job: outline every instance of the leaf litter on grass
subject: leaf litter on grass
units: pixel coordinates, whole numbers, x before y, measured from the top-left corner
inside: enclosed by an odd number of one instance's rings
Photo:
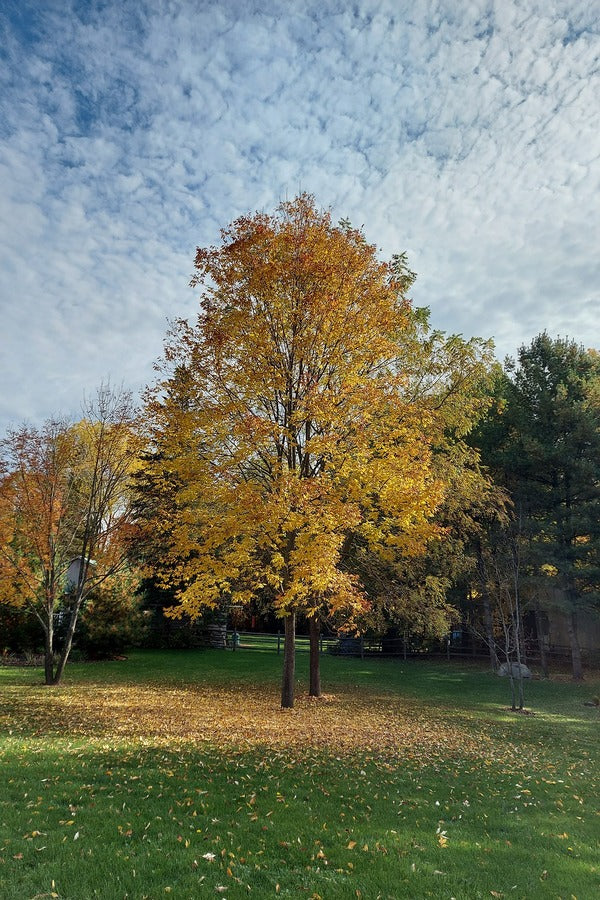
[[[339,888],[346,897],[354,883],[363,890],[377,859],[385,872],[407,871],[415,861],[418,878],[459,879],[453,856],[469,853],[477,865],[487,866],[494,853],[513,852],[504,837],[543,817],[545,840],[554,847],[553,870],[545,863],[551,879],[563,856],[574,857],[583,838],[582,779],[593,782],[587,743],[553,768],[542,738],[531,722],[499,719],[491,713],[466,713],[442,704],[348,684],[319,701],[300,694],[295,710],[280,710],[275,686],[249,689],[242,685],[191,685],[86,683],[50,690],[40,687],[7,685],[2,698],[0,728],[12,736],[10,752],[24,772],[36,762],[41,746],[57,746],[56,764],[44,776],[39,798],[23,795],[28,817],[36,814],[38,801],[50,802],[65,847],[89,846],[95,823],[85,804],[109,804],[118,816],[107,845],[117,849],[119,867],[159,846],[189,857],[208,890],[274,889],[270,879],[280,878],[282,895],[290,896],[286,880],[301,874],[329,897]],[[16,866],[24,866],[33,849],[41,860],[48,840],[36,818],[9,843]],[[507,891],[511,886],[490,875],[487,890]],[[493,808],[500,824],[492,828],[487,817]],[[74,816],[67,800],[83,807]],[[74,791],[79,766],[82,784]],[[16,798],[20,783],[10,786]]]
[[[477,756],[492,752],[492,738],[480,733],[470,735],[464,723],[453,724],[415,701],[342,688],[335,694],[316,702],[307,696],[300,696],[293,710],[280,709],[275,691],[250,692],[242,688],[197,686],[168,689],[145,685],[108,685],[86,683],[62,688],[52,692],[42,688],[7,688],[4,697],[4,713],[0,719],[3,729],[14,734],[68,734],[72,737],[101,738],[104,733],[123,740],[146,738],[157,744],[202,743],[251,748],[260,746],[325,748],[341,754],[360,749],[413,756],[426,749],[428,755],[459,753]]]

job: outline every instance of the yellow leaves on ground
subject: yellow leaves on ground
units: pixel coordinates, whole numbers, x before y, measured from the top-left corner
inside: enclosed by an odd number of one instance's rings
[[[120,685],[86,684],[65,687],[55,694],[41,689],[28,689],[26,694],[13,687],[6,688],[1,728],[14,734],[68,733],[74,740],[79,736],[101,740],[108,734],[116,741],[142,740],[157,744],[195,743],[231,747],[311,748],[344,755],[355,751],[378,754],[397,755],[417,761],[457,753],[485,759],[492,753],[492,743],[484,733],[473,734],[468,722],[446,718],[411,699],[398,699],[390,695],[358,691],[354,686],[338,686],[336,694],[318,700],[301,694],[293,710],[278,708],[276,688],[268,688],[254,694],[240,686],[185,686],[167,689],[152,685]]]

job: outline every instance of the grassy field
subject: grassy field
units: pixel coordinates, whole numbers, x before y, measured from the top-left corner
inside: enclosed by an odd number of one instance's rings
[[[598,776],[599,711],[583,704],[600,693],[598,678],[576,686],[567,681],[535,681],[527,686],[528,715],[510,713],[508,684],[477,667],[439,663],[323,658],[324,699],[315,702],[305,695],[308,656],[298,655],[298,707],[281,711],[278,690],[281,659],[274,652],[138,652],[123,662],[71,665],[60,689],[43,688],[39,669],[0,669],[0,898],[58,898],[70,900],[133,898],[259,897],[356,898],[558,898],[588,900],[600,896],[600,780]]]

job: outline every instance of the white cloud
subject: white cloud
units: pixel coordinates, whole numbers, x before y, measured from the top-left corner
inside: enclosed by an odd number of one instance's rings
[[[386,255],[406,248],[419,275],[414,300],[431,307],[434,326],[497,339],[500,357],[545,328],[598,347],[600,91],[598,31],[592,2],[398,2],[394,0],[307,3],[195,2],[86,3],[24,0],[12,17],[0,14],[3,54],[0,58],[0,298],[3,327],[1,424],[78,408],[80,397],[108,374],[137,388],[151,378],[151,362],[160,352],[167,317],[194,314],[195,298],[187,286],[196,245],[218,241],[218,228],[249,209],[272,209],[279,200],[308,189],[338,217],[349,216]]]

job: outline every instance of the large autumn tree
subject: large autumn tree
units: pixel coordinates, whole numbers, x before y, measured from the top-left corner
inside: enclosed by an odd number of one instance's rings
[[[60,420],[49,420],[39,428],[26,426],[10,431],[0,443],[0,602],[29,608],[41,623],[45,638],[45,682],[55,686],[62,678],[83,604],[98,587],[126,567],[135,527],[130,479],[139,454],[139,440],[135,426],[136,418],[130,395],[104,385],[84,408],[85,417],[77,423]],[[64,637],[57,653],[54,630],[59,619],[64,625]]]
[[[315,620],[325,608],[350,625],[368,604],[360,579],[344,562],[349,535],[385,561],[419,554],[437,530],[432,517],[444,495],[445,483],[432,457],[451,433],[463,433],[478,409],[485,347],[429,333],[425,313],[413,309],[406,294],[414,278],[401,255],[383,263],[361,233],[344,222],[334,226],[328,213],[319,211],[309,195],[281,204],[274,215],[244,216],[222,231],[221,246],[197,250],[193,285],[201,288],[201,309],[196,323],[177,321],[167,344],[161,379],[150,393],[147,407],[169,501],[159,515],[163,544],[169,548],[166,577],[179,584],[179,610],[194,615],[225,600],[241,605],[255,596],[268,597],[286,625],[282,706],[293,706],[295,616],[300,612]]]

